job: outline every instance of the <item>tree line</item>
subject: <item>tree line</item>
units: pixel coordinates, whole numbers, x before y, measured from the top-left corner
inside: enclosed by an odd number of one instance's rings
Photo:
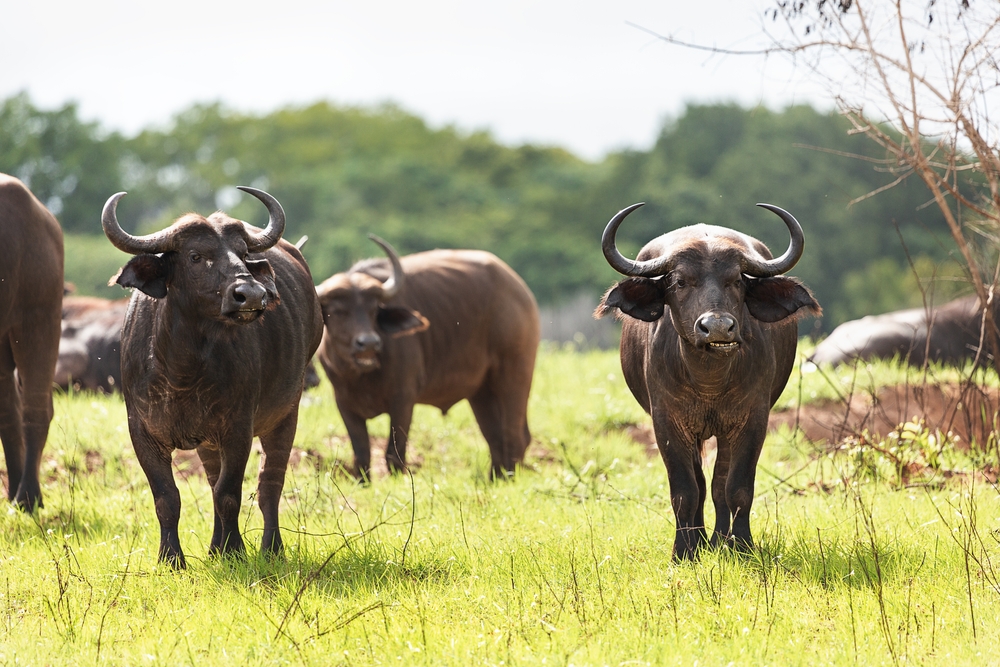
[[[185,211],[208,213],[219,208],[262,225],[260,205],[234,188],[242,184],[265,188],[281,201],[288,216],[287,238],[311,237],[304,251],[317,282],[357,260],[380,254],[366,234],[377,233],[404,254],[437,247],[477,247],[495,252],[524,277],[542,304],[557,304],[585,292],[597,296],[617,278],[600,253],[600,235],[607,220],[622,207],[641,200],[648,205],[630,217],[618,235],[623,252],[634,254],[651,237],[682,225],[700,222],[730,226],[758,237],[780,254],[788,242],[783,224],[753,204],[764,201],[788,209],[801,221],[806,233],[806,252],[793,272],[810,286],[825,309],[824,318],[813,326],[818,334],[849,318],[923,303],[915,273],[931,283],[938,303],[964,288],[945,223],[922,184],[910,181],[866,197],[894,179],[880,167],[885,156],[866,138],[849,134],[850,122],[838,115],[798,105],[779,111],[726,104],[689,104],[679,117],[667,120],[652,148],[617,151],[590,163],[559,147],[499,144],[488,132],[429,127],[422,119],[393,105],[357,109],[324,102],[254,116],[216,104],[197,104],[177,115],[169,125],[126,136],[81,119],[75,104],[40,110],[24,92],[0,103],[0,171],[18,176],[55,212],[67,234],[67,276],[82,294],[122,295],[104,285],[123,259],[101,235],[100,210],[109,195],[125,189],[129,194],[119,205],[119,219],[130,232],[159,230]]]

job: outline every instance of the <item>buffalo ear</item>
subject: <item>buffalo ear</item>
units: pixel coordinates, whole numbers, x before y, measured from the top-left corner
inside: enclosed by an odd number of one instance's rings
[[[379,329],[392,337],[396,337],[414,334],[426,330],[429,326],[429,321],[417,311],[401,307],[391,307],[379,306],[376,318]]]
[[[797,279],[785,276],[765,278],[751,278],[747,279],[746,302],[750,314],[758,320],[771,323],[780,321],[789,317],[797,318],[806,315],[821,315],[822,309],[809,290]]]
[[[148,254],[139,254],[134,257],[109,280],[109,285],[117,284],[127,288],[136,288],[148,295],[155,298],[164,298],[167,294],[167,279],[169,275],[169,262],[161,256]]]
[[[245,263],[251,275],[257,281],[265,288],[267,296],[267,310],[270,310],[280,304],[280,296],[276,287],[274,270],[266,259],[246,259]]]
[[[666,291],[663,279],[656,279],[629,277],[619,282],[606,293],[594,313],[595,318],[600,318],[617,309],[624,314],[643,321],[650,322],[658,320],[664,314]]]

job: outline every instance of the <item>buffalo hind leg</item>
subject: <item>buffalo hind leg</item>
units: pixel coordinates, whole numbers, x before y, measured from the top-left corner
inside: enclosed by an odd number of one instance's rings
[[[762,416],[752,416],[742,432],[737,438],[733,450],[731,464],[726,486],[726,498],[729,509],[733,516],[731,534],[734,545],[739,551],[748,551],[754,546],[750,528],[750,513],[754,497],[754,488],[756,467],[766,434],[767,420],[767,411]]]
[[[408,436],[412,421],[413,403],[408,401],[404,403],[398,403],[390,408],[389,412],[390,418],[390,428],[387,442],[385,460],[390,473],[398,473],[406,471],[406,454],[408,443]]]
[[[264,529],[261,546],[261,552],[267,554],[279,554],[284,549],[279,527],[279,505],[284,483],[288,461],[297,427],[298,399],[294,404],[295,408],[270,432],[260,436],[263,452],[260,464],[258,484],[258,500],[264,523]]]
[[[23,336],[12,332],[10,342],[14,361],[18,369],[21,397],[24,450],[23,473],[14,498],[15,504],[27,510],[43,506],[39,475],[42,454],[53,415],[52,389],[61,329],[61,311],[57,309],[31,309],[24,313],[21,328]]]
[[[214,489],[218,481],[221,469],[221,458],[218,449],[201,445],[197,447],[197,452],[205,471],[207,479],[211,489]],[[223,542],[221,518],[218,513],[214,511],[214,498],[213,501],[213,532],[209,547],[209,552],[211,553],[220,549]]]
[[[491,460],[491,478],[496,479],[506,479],[513,476],[517,465],[522,462],[531,437],[527,421],[527,402],[530,389],[530,368],[527,380],[511,369],[501,376],[492,371],[482,386],[469,400],[480,429],[490,448]]]
[[[711,540],[712,546],[719,546],[728,542],[730,538],[731,522],[731,514],[726,495],[726,489],[730,466],[731,448],[730,441],[727,436],[720,435],[716,437],[717,443],[717,456],[713,474],[711,487],[713,503],[716,514],[716,522]]]
[[[9,501],[14,501],[21,479],[24,466],[24,445],[21,410],[21,399],[14,375],[14,360],[7,339],[0,340],[0,437],[4,451],[8,475],[8,487],[7,496]]]

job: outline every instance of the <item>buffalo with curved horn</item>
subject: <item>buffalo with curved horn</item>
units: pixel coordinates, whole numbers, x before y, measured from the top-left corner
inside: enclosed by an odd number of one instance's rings
[[[523,458],[530,439],[526,413],[540,331],[539,314],[533,295],[520,277],[494,254],[473,250],[437,250],[399,257],[390,245],[375,236],[370,237],[387,254],[387,259],[364,260],[322,282],[317,289],[325,321],[325,331],[318,357],[333,386],[335,398],[350,437],[359,474],[368,479],[372,468],[367,420],[388,412],[391,420],[386,453],[387,468],[395,472],[405,469],[407,444],[414,404],[430,404],[444,411],[467,398],[490,449],[493,478],[507,478]]]
[[[180,496],[172,475],[171,454],[174,449],[196,449],[213,490],[215,520],[209,553],[243,553],[244,545],[238,527],[243,478],[253,438],[259,436],[263,450],[257,495],[264,522],[261,550],[273,553],[283,548],[278,525],[278,506],[295,430],[305,370],[322,337],[322,318],[309,269],[298,248],[280,239],[286,221],[279,201],[263,191],[242,187],[266,206],[270,218],[263,231],[218,211],[207,218],[188,213],[165,230],[145,236],[132,236],[121,229],[115,213],[123,192],[109,198],[101,220],[107,237],[117,248],[135,255],[111,282],[134,289],[121,334],[122,391],[126,403],[129,429],[136,455],[150,483],[160,529],[159,559],[179,568],[186,564],[179,540]]]
[[[809,290],[796,279],[783,276],[801,257],[804,240],[802,228],[792,215],[776,206],[758,204],[782,218],[792,237],[787,251],[775,260],[765,245],[753,237],[728,228],[702,224],[676,229],[645,244],[635,261],[623,257],[615,245],[615,233],[626,216],[643,204],[636,204],[617,213],[607,225],[601,246],[611,267],[629,277],[610,288],[595,312],[597,318],[616,310],[623,321],[620,353],[624,376],[633,395],[652,419],[659,450],[666,466],[677,529],[673,551],[675,559],[692,559],[707,540],[703,508],[708,493],[701,462],[703,442],[714,435],[718,448],[711,490],[717,516],[711,543],[732,543],[741,550],[752,547],[749,517],[753,499],[756,464],[765,438],[769,410],[782,392],[792,367],[797,343],[797,317],[806,314],[822,312]]]

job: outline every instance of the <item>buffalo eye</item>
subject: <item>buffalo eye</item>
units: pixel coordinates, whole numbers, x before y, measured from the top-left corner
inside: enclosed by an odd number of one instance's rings
[[[200,263],[202,259],[202,255],[196,252],[192,252],[189,256],[190,262],[194,264]]]
[[[676,278],[674,284],[676,287],[681,288],[687,287],[687,281],[681,278]]]

